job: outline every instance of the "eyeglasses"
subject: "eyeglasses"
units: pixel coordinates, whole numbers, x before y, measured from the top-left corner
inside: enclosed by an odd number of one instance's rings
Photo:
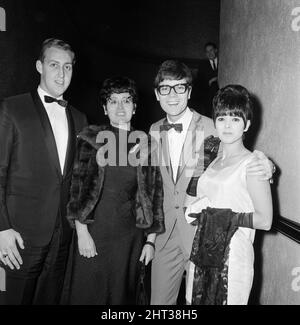
[[[169,95],[171,91],[171,89],[174,89],[175,93],[180,94],[184,94],[187,90],[189,88],[189,84],[188,83],[185,83],[181,84],[177,84],[173,86],[165,85],[158,86],[157,89],[160,95],[166,96],[164,95]]]

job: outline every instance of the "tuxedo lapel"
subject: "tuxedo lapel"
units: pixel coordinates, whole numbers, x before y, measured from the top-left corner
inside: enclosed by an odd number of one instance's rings
[[[50,122],[47,113],[41,100],[37,92],[36,92],[32,94],[32,95],[36,110],[40,120],[44,134],[44,139],[49,155],[50,161],[52,161],[54,167],[55,167],[58,177],[60,178],[62,173],[61,174],[61,169],[59,161],[58,153],[54,136]]]
[[[196,153],[199,152],[202,143],[204,139],[204,129],[200,126],[201,120],[201,115],[193,111],[193,116],[188,129],[185,139],[183,147],[181,152],[180,161],[177,174],[176,181],[177,183],[181,176],[186,166],[193,168],[196,162],[192,163],[191,160],[192,158],[195,159],[197,158]]]
[[[158,130],[159,134],[159,161],[161,168],[162,175],[163,175],[169,186],[173,186],[174,184],[173,178],[172,169],[170,161],[169,145],[168,142],[167,131],[162,131]]]
[[[212,66],[211,62],[208,58],[207,63],[207,68],[210,72],[211,73],[215,72],[214,71],[213,67]]]
[[[66,176],[70,170],[72,166],[74,158],[75,152],[76,141],[74,119],[71,110],[67,106],[66,111],[68,123],[68,142],[66,155],[64,167],[64,171],[63,175]]]

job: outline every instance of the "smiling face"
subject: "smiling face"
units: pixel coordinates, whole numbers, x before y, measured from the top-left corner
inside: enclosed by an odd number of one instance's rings
[[[164,86],[174,86],[180,84],[185,84],[187,83],[186,79],[172,80],[167,79],[160,82],[157,89],[155,89],[155,94],[157,99],[160,103],[161,107],[166,113],[169,119],[174,122],[178,120],[184,113],[186,109],[188,104],[188,100],[190,99],[191,91],[190,85],[185,92],[179,94],[175,92],[173,87],[168,95],[161,95],[158,90],[159,87]]]
[[[218,136],[222,142],[226,144],[230,144],[241,141],[242,143],[243,137],[243,133],[247,131],[250,125],[250,121],[248,119],[246,126],[245,125],[244,121],[241,117],[235,116],[226,115],[222,116],[218,116],[215,121],[215,125],[218,135]]]
[[[36,62],[36,66],[37,70],[40,74],[40,87],[45,91],[55,98],[59,97],[66,91],[70,84],[72,76],[73,66],[72,62],[73,60],[73,55],[70,51],[66,51],[60,48],[51,47],[46,49],[43,62],[39,60]]]
[[[128,91],[123,93],[112,93],[110,97],[107,100],[106,105],[103,106],[105,114],[108,115],[111,125],[118,127],[121,125],[125,125],[130,126],[130,123],[132,116],[135,112],[136,104],[133,103],[132,97]]]

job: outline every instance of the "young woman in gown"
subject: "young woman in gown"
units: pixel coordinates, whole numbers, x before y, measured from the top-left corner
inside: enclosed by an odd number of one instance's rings
[[[109,125],[91,125],[82,130],[78,137],[78,149],[74,167],[71,190],[71,198],[68,205],[68,219],[76,228],[76,242],[74,249],[68,304],[112,305],[135,304],[139,261],[145,260],[146,266],[154,256],[156,234],[164,231],[164,220],[162,206],[163,197],[161,179],[159,168],[149,165],[132,165],[127,158],[136,145],[128,139],[134,131],[131,125],[131,119],[135,112],[137,100],[137,92],[135,82],[127,77],[117,77],[105,80],[100,93],[100,98],[105,115],[109,118]],[[103,166],[104,155],[101,159],[101,150],[108,145],[100,141],[107,136],[109,140],[113,139],[108,148],[107,153],[111,160],[107,159],[107,164]],[[148,145],[148,137],[144,143]]]
[[[272,202],[269,180],[262,180],[257,176],[246,175],[246,166],[254,154],[243,145],[243,138],[250,126],[252,118],[252,103],[248,91],[240,85],[229,85],[219,90],[213,101],[213,118],[219,139],[215,138],[216,142],[221,140],[222,152],[209,166],[199,179],[197,185],[196,200],[188,206],[185,214],[187,221],[198,225],[194,240],[191,256],[191,266],[188,278],[186,296],[188,304],[226,304],[230,305],[247,304],[252,285],[254,257],[253,244],[256,229],[269,230],[272,223]]]

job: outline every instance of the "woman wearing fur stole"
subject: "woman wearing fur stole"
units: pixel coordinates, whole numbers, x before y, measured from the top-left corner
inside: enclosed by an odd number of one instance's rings
[[[74,245],[69,295],[69,304],[112,305],[135,304],[139,261],[145,261],[146,265],[154,258],[156,234],[164,232],[163,193],[161,176],[155,160],[155,143],[143,132],[134,131],[131,126],[131,119],[135,112],[137,100],[137,92],[135,82],[127,77],[118,77],[105,80],[100,93],[100,97],[105,115],[109,117],[110,125],[99,126],[91,125],[87,127],[78,135],[77,156],[74,166],[71,190],[71,196],[68,206],[68,219],[76,230]]]

